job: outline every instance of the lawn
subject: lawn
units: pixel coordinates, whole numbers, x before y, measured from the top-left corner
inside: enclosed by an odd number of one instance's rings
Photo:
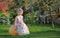
[[[60,28],[59,24],[57,25],[56,23],[54,30],[52,30],[51,24],[27,24],[28,28],[29,26],[30,34],[29,35],[19,36],[13,36],[9,35],[9,34],[8,30],[11,25],[0,25],[0,38],[60,38]]]

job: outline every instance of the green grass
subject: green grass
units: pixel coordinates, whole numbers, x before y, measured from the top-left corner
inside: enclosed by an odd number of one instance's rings
[[[8,30],[11,25],[0,25],[0,38],[60,38],[60,26],[59,25],[55,25],[55,26],[54,30],[50,30],[52,29],[51,24],[27,24],[29,28],[30,32],[30,34],[29,35],[19,36],[13,36],[9,35],[9,34]]]

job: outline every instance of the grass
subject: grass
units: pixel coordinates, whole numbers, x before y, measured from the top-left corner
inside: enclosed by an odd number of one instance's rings
[[[56,24],[54,30],[50,30],[52,29],[51,24],[27,24],[29,28],[30,32],[30,34],[29,35],[19,36],[13,36],[9,35],[9,34],[8,30],[11,25],[0,25],[0,38],[60,38],[60,26]]]

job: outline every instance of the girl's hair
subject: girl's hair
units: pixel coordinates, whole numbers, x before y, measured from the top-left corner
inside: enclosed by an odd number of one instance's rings
[[[19,11],[23,11],[23,9],[21,8],[17,8],[17,11],[15,12],[19,13]]]

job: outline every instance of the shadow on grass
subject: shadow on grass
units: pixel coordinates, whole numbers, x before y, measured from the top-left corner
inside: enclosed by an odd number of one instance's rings
[[[50,31],[46,31],[38,32],[31,32],[29,35],[17,36],[5,35],[0,35],[0,37],[1,37],[5,38],[3,37],[8,38],[32,38],[35,37],[33,38],[39,37],[43,37],[47,38],[51,37],[54,38],[52,37],[56,38],[54,37],[59,38],[60,38],[60,32],[59,31],[55,31],[49,30]]]
[[[39,35],[60,35],[60,32],[59,31],[49,30],[50,31],[46,31],[38,32],[31,32],[32,35],[36,35],[34,34]]]

